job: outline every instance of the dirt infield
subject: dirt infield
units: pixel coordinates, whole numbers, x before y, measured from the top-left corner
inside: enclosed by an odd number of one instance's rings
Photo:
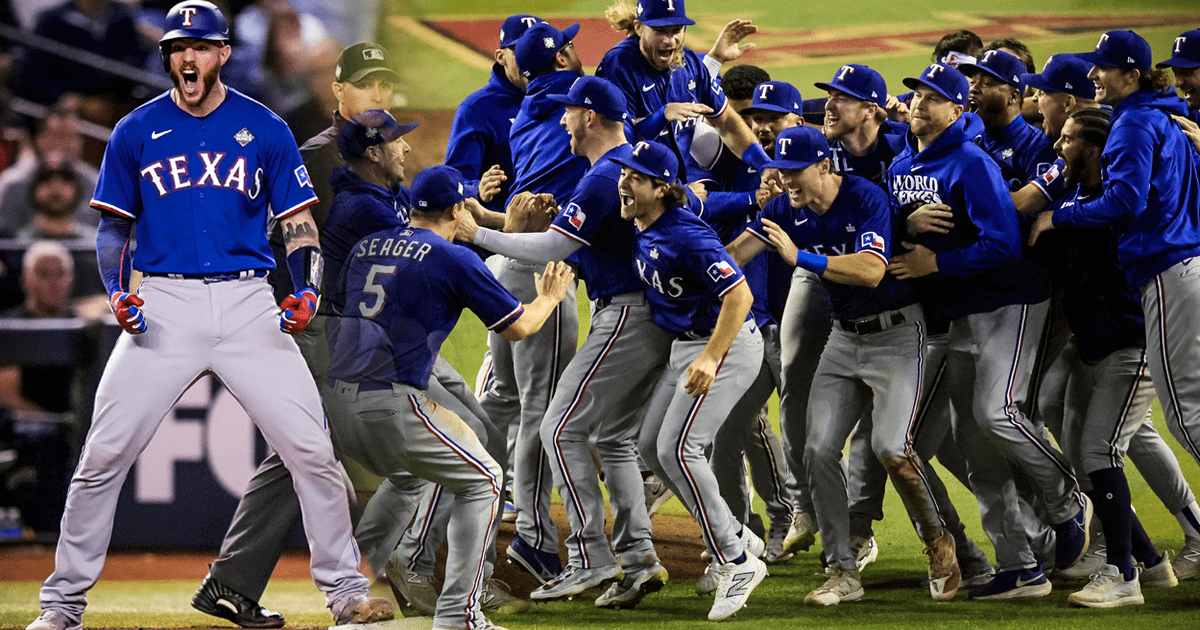
[[[193,579],[199,582],[206,574],[208,564],[215,555],[215,551],[181,551],[121,550],[109,554],[101,580]],[[659,514],[653,517],[656,549],[672,577],[695,578],[700,576],[704,567],[698,556],[703,547],[698,526],[691,517]],[[54,570],[54,549],[47,546],[30,545],[0,549],[0,581],[17,581],[40,582]],[[274,570],[273,579],[305,579],[310,577],[307,551],[288,551]],[[494,576],[508,583],[514,592],[530,592],[538,586],[536,580],[505,562],[497,562]],[[506,523],[501,525],[497,543],[499,559],[503,559],[504,552],[514,533],[514,525]],[[568,532],[563,526],[567,521],[562,505],[552,505],[552,514],[559,527],[560,539],[565,539]]]

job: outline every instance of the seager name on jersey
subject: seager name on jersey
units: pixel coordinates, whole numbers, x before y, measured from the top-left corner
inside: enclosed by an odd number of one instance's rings
[[[365,239],[359,243],[359,249],[355,256],[360,258],[365,256],[370,257],[380,256],[401,257],[423,262],[425,257],[433,248],[429,243],[413,242],[403,238],[374,238],[369,240]],[[414,232],[410,230],[401,231],[401,236],[410,235]]]

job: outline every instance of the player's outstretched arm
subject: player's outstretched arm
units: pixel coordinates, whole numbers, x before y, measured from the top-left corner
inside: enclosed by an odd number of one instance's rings
[[[741,44],[742,40],[746,37],[757,32],[758,28],[748,19],[734,19],[726,24],[718,36],[707,55],[723,64],[735,60],[755,47],[754,43]]]
[[[727,292],[722,299],[722,305],[711,337],[696,359],[687,367],[685,389],[690,396],[697,397],[707,393],[715,380],[718,365],[733,343],[746,319],[754,300],[753,294],[744,280]]]
[[[534,274],[538,296],[531,303],[524,305],[524,310],[520,317],[500,333],[507,340],[518,341],[538,331],[564,298],[575,277],[569,266],[563,262],[553,262],[547,264],[543,274]]]
[[[280,327],[283,332],[294,335],[304,330],[312,319],[317,309],[323,278],[323,263],[316,225],[308,208],[282,219],[282,228],[289,272],[292,278],[294,292],[281,303]]]
[[[732,242],[726,246],[726,250],[734,260],[739,267],[744,267],[746,263],[750,261],[766,249],[766,244],[752,233],[748,231],[745,231]]]

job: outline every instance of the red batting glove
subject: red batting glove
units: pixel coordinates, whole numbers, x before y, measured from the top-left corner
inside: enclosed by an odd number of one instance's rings
[[[139,307],[144,306],[144,300],[135,294],[124,292],[116,292],[110,298],[110,306],[120,326],[127,332],[131,334],[141,334],[147,330],[147,325],[144,320],[144,315]]]
[[[311,288],[306,288],[285,298],[281,305],[282,313],[280,323],[280,327],[283,332],[293,335],[302,332],[313,318],[317,306],[318,294]]]

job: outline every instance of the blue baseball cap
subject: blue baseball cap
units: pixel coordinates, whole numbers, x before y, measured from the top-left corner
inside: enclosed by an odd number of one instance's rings
[[[1021,75],[1026,73],[1027,68],[1019,58],[1007,52],[999,50],[989,50],[984,53],[973,63],[961,63],[956,67],[966,75],[981,71],[1019,90],[1023,89]]]
[[[527,14],[517,14],[506,18],[501,27],[500,32],[500,48],[506,48],[514,46],[519,39],[528,29],[537,24],[544,21],[540,18]]]
[[[1192,68],[1200,67],[1200,29],[1185,32],[1175,39],[1172,57],[1155,65],[1159,67]]]
[[[691,26],[696,23],[687,17],[684,0],[639,0],[637,7],[637,20],[643,24],[652,27],[659,27],[677,25]]]
[[[337,140],[338,151],[345,160],[362,157],[367,148],[386,142],[391,142],[415,129],[419,123],[399,124],[388,111],[379,109],[365,111],[355,116],[341,127]]]
[[[575,80],[566,94],[550,94],[547,98],[567,105],[580,107],[592,110],[610,119],[617,121],[623,121],[626,116],[627,101],[621,90],[607,79],[591,76],[584,76]]]
[[[670,184],[676,183],[678,171],[678,159],[672,150],[660,143],[649,141],[639,141],[628,159],[619,159],[613,158],[612,161],[646,176],[663,180]]]
[[[443,165],[439,165],[424,169],[414,177],[410,190],[413,208],[420,210],[433,210],[444,209],[463,201],[466,195],[466,188],[463,175],[455,168]]]
[[[754,110],[763,110],[802,115],[803,111],[802,98],[798,89],[789,83],[781,81],[765,81],[754,88],[751,105],[743,109],[740,113],[744,114]]]
[[[929,66],[917,77],[904,78],[903,84],[910,89],[914,90],[921,85],[927,86],[956,104],[965,105],[969,88],[969,84],[965,76],[955,68],[939,63],[934,63]]]
[[[888,94],[885,80],[878,72],[867,66],[859,64],[848,64],[842,66],[828,83],[814,83],[816,87],[829,91],[840,91],[860,100],[872,102],[885,108]]]
[[[1022,79],[1026,85],[1050,93],[1066,93],[1079,98],[1095,99],[1095,85],[1087,76],[1091,68],[1091,64],[1072,54],[1058,54],[1048,58],[1040,74],[1034,73],[1022,73]]]
[[[1094,50],[1090,52],[1080,53],[1076,56],[1092,64],[1108,67],[1130,68],[1139,70],[1144,73],[1149,71],[1151,66],[1151,48],[1147,41],[1133,31],[1125,30],[1113,30],[1102,34]]]
[[[518,67],[524,77],[531,78],[538,74],[552,62],[558,51],[575,37],[579,30],[579,24],[574,24],[560,31],[545,21],[528,28],[515,44],[514,53]]]
[[[829,141],[818,127],[802,125],[782,130],[776,139],[775,158],[766,164],[763,168],[792,169],[803,169],[830,157]]]

